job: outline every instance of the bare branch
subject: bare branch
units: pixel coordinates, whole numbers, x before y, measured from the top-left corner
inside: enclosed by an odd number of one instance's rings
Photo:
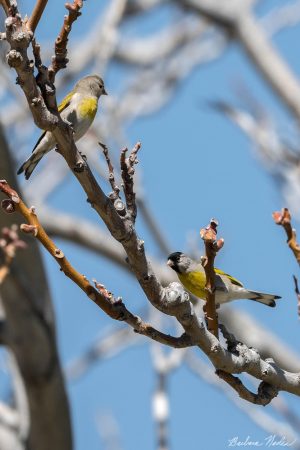
[[[281,212],[277,211],[273,213],[273,218],[275,222],[277,225],[281,225],[284,229],[286,233],[287,237],[287,241],[288,245],[294,254],[295,258],[300,266],[300,247],[296,239],[296,230],[292,228],[291,221],[291,216],[289,211],[287,208],[283,208]]]
[[[264,382],[264,381],[260,383],[257,394],[253,393],[246,388],[238,377],[236,377],[221,370],[217,370],[216,373],[219,377],[227,383],[238,393],[239,397],[251,403],[260,405],[265,406],[271,402],[273,398],[275,398],[278,394],[278,390],[269,384]]]
[[[37,0],[36,4],[31,16],[28,21],[27,24],[28,28],[34,33],[39,22],[41,18],[45,8],[48,2],[48,0]]]
[[[241,398],[235,395],[235,391],[227,384],[222,382],[220,378],[214,376],[214,372],[212,368],[198,357],[192,351],[188,351],[185,355],[185,359],[190,370],[200,379],[204,381],[227,397],[233,404],[260,428],[270,434],[274,435],[285,436],[288,441],[291,442],[291,447],[299,450],[298,436],[289,425],[285,423],[280,419],[276,419],[267,412],[266,409],[258,408],[253,404],[248,402],[244,402]],[[277,404],[282,398],[277,396],[272,402],[271,406],[277,410]],[[298,431],[299,427],[295,430]]]
[[[0,4],[1,4],[4,10],[6,15],[8,16],[9,14],[9,10],[11,5],[10,4],[10,0],[0,0]]]
[[[139,333],[147,336],[152,339],[170,346],[179,347],[185,347],[197,344],[209,357],[216,368],[231,373],[238,373],[245,372],[272,385],[278,390],[285,390],[300,396],[299,373],[289,373],[276,366],[274,362],[262,360],[257,351],[243,344],[237,345],[234,353],[222,347],[216,337],[206,330],[202,321],[195,314],[187,295],[178,283],[171,283],[167,288],[163,289],[159,286],[147,284],[148,279],[139,280],[153,305],[167,314],[176,316],[178,320],[186,331],[181,337],[177,338],[167,335],[156,330],[128,311],[122,301],[113,297],[104,286],[96,282],[96,289],[92,287],[86,278],[75,270],[66,259],[61,250],[57,249],[40,225],[34,211],[27,208],[16,192],[3,180],[0,184],[0,189],[10,199],[12,208],[21,212],[28,222],[21,229],[35,235],[39,239],[61,267],[65,274],[73,280],[88,296],[92,300],[112,318],[125,321]],[[153,298],[156,289],[161,289],[162,293],[157,299]],[[5,208],[9,207],[6,202]]]
[[[121,153],[120,160],[121,174],[123,182],[123,188],[125,196],[127,208],[128,211],[131,216],[133,223],[135,222],[137,211],[135,196],[133,189],[133,177],[135,172],[134,165],[138,163],[137,156],[138,152],[141,148],[141,144],[139,141],[134,147],[131,152],[128,158],[126,158],[126,154],[128,150],[127,148],[123,149]]]
[[[243,6],[235,0],[231,0],[221,5],[218,0],[184,0],[184,4],[213,21],[218,25],[225,28],[227,32],[229,31],[242,46],[244,50],[258,70],[277,94],[285,105],[294,115],[299,123],[300,121],[300,86],[296,78],[287,64],[283,60],[269,41],[262,29],[253,15],[251,9],[252,1],[243,2]]]
[[[191,339],[185,334],[178,338],[162,333],[154,328],[150,325],[145,323],[138,317],[129,312],[120,298],[115,299],[111,293],[101,284],[95,281],[95,287],[92,286],[86,277],[74,269],[61,250],[56,247],[40,224],[37,216],[33,208],[28,209],[16,192],[9,186],[4,179],[0,183],[0,190],[10,199],[10,203],[4,202],[3,207],[5,211],[12,209],[21,213],[28,223],[20,225],[21,230],[26,233],[36,237],[60,266],[65,275],[69,278],[83,290],[90,299],[112,318],[126,322],[133,327],[135,332],[147,336],[156,341],[178,348],[194,345]]]
[[[221,308],[219,312],[219,319],[236,337],[239,341],[247,343],[247,346],[257,349],[262,358],[265,359],[272,357],[277,363],[281,367],[289,371],[298,372],[300,371],[300,359],[298,353],[290,348],[281,341],[276,334],[267,329],[263,324],[259,323],[257,317],[252,317],[244,312],[233,308]]]
[[[223,247],[224,242],[223,238],[217,241],[216,239],[218,222],[214,219],[211,219],[210,224],[205,228],[201,229],[200,234],[201,238],[204,240],[206,253],[206,257],[202,260],[202,264],[204,268],[206,277],[206,282],[205,286],[206,294],[206,303],[204,307],[205,314],[207,322],[208,330],[218,337],[218,320],[216,311],[215,298],[215,283],[214,260],[217,252]]]
[[[120,198],[119,194],[120,190],[116,183],[114,172],[114,169],[109,156],[109,152],[107,146],[104,144],[99,142],[99,144],[103,149],[103,153],[105,157],[106,161],[109,171],[109,181],[113,191],[110,197],[113,201],[115,201]]]
[[[58,211],[40,207],[39,212],[39,218],[48,234],[74,242],[113,261],[134,276],[130,267],[125,261],[125,253],[118,244],[109,234],[105,233],[100,226],[81,219],[75,216],[69,216]],[[220,309],[219,314],[221,322],[227,324],[228,328],[243,342],[252,347],[257,348],[262,358],[267,358],[272,356],[277,363],[286,370],[293,371],[300,371],[300,360],[298,355],[289,348],[273,333],[264,326],[257,322],[257,318],[253,318],[244,312],[229,307]],[[151,258],[152,263],[161,283],[166,285],[174,281],[173,274],[168,270],[166,266]]]
[[[67,55],[67,49],[68,37],[71,30],[73,24],[81,14],[80,10],[83,5],[83,0],[74,0],[72,4],[66,2],[65,6],[68,11],[68,15],[64,19],[64,23],[62,28],[55,42],[55,55],[52,59],[52,63],[48,70],[49,70],[49,79],[53,84],[55,80],[55,76],[59,70],[65,68],[68,62]]]
[[[154,238],[163,256],[167,255],[171,253],[171,248],[164,234],[160,225],[155,219],[154,215],[150,209],[146,199],[137,194],[136,200],[137,206],[147,226]]]
[[[238,377],[234,377],[233,375],[222,370],[217,370],[216,374],[230,386],[239,394],[239,397],[251,403],[260,405],[265,406],[271,402],[278,394],[278,389],[263,381],[259,385],[257,394],[252,393],[251,391],[246,388],[242,382]],[[228,350],[236,354],[240,353],[242,348],[242,344],[238,342],[233,334],[229,333],[224,325],[220,325],[220,328],[225,339],[227,344]]]

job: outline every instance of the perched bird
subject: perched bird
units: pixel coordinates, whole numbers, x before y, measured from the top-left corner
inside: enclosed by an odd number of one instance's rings
[[[74,88],[62,101],[58,108],[62,119],[71,125],[73,129],[75,142],[81,138],[87,131],[91,125],[95,117],[98,106],[98,101],[101,95],[107,95],[105,89],[103,80],[98,75],[91,75],[83,78],[77,82]],[[17,173],[25,172],[25,178],[28,179],[38,163],[45,154],[54,148],[56,144],[55,139],[50,131],[45,131],[41,136],[37,142],[30,157],[22,164]]]
[[[271,307],[275,306],[275,300],[280,298],[282,298],[276,295],[252,291],[244,288],[242,283],[236,279],[222,271],[215,268],[215,299],[216,305],[218,305],[229,302],[236,299],[248,299],[253,300]],[[180,252],[175,252],[169,255],[167,264],[175,271],[176,271],[179,279],[184,287],[198,298],[205,300],[206,296],[205,288],[206,278],[204,269],[201,263],[193,260],[186,255]]]

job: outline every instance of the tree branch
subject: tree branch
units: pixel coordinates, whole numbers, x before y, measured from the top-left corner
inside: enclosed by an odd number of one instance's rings
[[[123,181],[123,188],[126,201],[127,211],[130,213],[133,224],[136,218],[137,212],[136,202],[135,195],[133,188],[133,177],[135,172],[134,165],[138,163],[137,156],[138,152],[141,148],[141,144],[139,141],[134,147],[130,153],[129,157],[126,159],[127,148],[123,149],[121,153],[120,160],[121,174]]]
[[[218,0],[183,0],[184,4],[213,21],[218,25],[225,28],[241,45],[246,53],[252,61],[257,69],[277,94],[285,105],[294,115],[299,123],[300,121],[300,86],[298,81],[289,67],[277,52],[270,42],[255,18],[251,12],[252,1],[244,2],[242,6],[239,1],[234,0],[230,0],[221,4]],[[175,0],[178,4],[178,0]]]
[[[43,244],[55,259],[67,276],[71,278],[89,297],[93,301],[110,316],[115,319],[125,321],[139,333],[159,342],[174,347],[185,347],[197,344],[207,355],[217,369],[232,373],[246,372],[257,378],[262,380],[279,390],[285,390],[300,396],[300,374],[287,372],[275,365],[273,361],[262,359],[256,350],[240,343],[234,347],[234,351],[223,348],[220,343],[205,327],[203,322],[195,314],[186,294],[178,283],[171,283],[164,291],[164,300],[156,303],[157,307],[167,314],[176,316],[187,332],[178,338],[167,335],[156,330],[148,324],[144,324],[141,319],[129,312],[120,299],[116,299],[99,283],[95,283],[97,289],[93,288],[85,277],[74,270],[63,254],[50,240],[40,225],[34,211],[26,207],[17,194],[5,181],[0,182],[0,188],[10,200],[10,204],[4,203],[5,209],[13,209],[21,212],[28,222],[21,227],[23,231],[35,235]]]
[[[278,390],[269,384],[262,381],[259,385],[257,394],[253,393],[244,386],[242,382],[239,378],[225,372],[221,370],[217,370],[216,373],[218,376],[228,384],[238,393],[239,397],[251,403],[259,405],[265,406],[271,402],[278,394]]]
[[[277,211],[272,214],[274,220],[277,225],[281,225],[284,229],[286,233],[287,237],[287,241],[288,245],[292,251],[299,265],[300,265],[300,247],[298,243],[297,244],[296,234],[296,230],[292,228],[291,221],[291,216],[289,211],[287,208],[283,208],[281,212]]]
[[[27,23],[28,28],[34,33],[39,22],[41,18],[45,8],[48,2],[48,0],[37,0],[35,7]]]
[[[10,0],[0,0],[0,4],[1,4],[5,12],[6,16],[10,15],[9,14],[9,10],[11,5],[10,4]]]
[[[218,222],[214,219],[211,219],[210,224],[205,228],[201,229],[200,234],[201,238],[204,240],[206,253],[206,257],[202,260],[202,264],[204,268],[206,277],[206,282],[205,286],[206,294],[206,303],[203,308],[204,310],[207,322],[208,330],[214,334],[218,339],[218,319],[216,311],[215,298],[215,283],[214,260],[217,252],[223,247],[224,242],[223,238],[217,241],[216,239]]]
[[[2,201],[2,206],[5,211],[9,213],[16,211],[22,214],[28,223],[20,225],[20,228],[24,233],[29,234],[37,238],[59,265],[64,274],[80,287],[91,300],[113,319],[124,321],[134,328],[134,332],[147,336],[156,341],[173,347],[180,348],[194,345],[190,337],[185,334],[178,338],[162,333],[143,321],[137,316],[132,314],[125,306],[121,298],[115,299],[111,293],[101,284],[95,281],[95,287],[92,286],[86,277],[78,272],[69,262],[61,250],[57,248],[53,242],[46,233],[39,221],[34,209],[26,206],[15,191],[9,186],[5,180],[0,180],[0,190],[10,199]]]
[[[278,389],[270,384],[263,381],[259,385],[257,394],[253,393],[246,388],[242,382],[238,377],[234,377],[233,375],[222,370],[216,370],[216,374],[236,391],[239,395],[239,397],[251,403],[260,405],[265,406],[271,402],[278,394]],[[220,328],[225,339],[227,344],[228,350],[238,355],[241,351],[241,344],[236,339],[233,334],[229,333],[224,325],[220,325]],[[269,360],[273,362],[273,360]]]
[[[124,251],[116,241],[98,225],[71,215],[54,210],[39,206],[39,219],[48,234],[52,237],[65,239],[108,259],[112,261],[133,276],[134,274],[125,260],[126,255]],[[218,313],[220,321],[226,325],[242,342],[246,342],[248,346],[257,348],[262,358],[267,358],[272,356],[277,363],[286,370],[295,371],[300,371],[300,360],[298,355],[289,348],[273,333],[248,314],[230,307],[225,308],[221,308]],[[154,259],[150,258],[156,273],[162,285],[167,285],[175,280],[175,278],[165,265]]]
[[[55,55],[52,59],[52,63],[48,70],[49,72],[49,79],[53,84],[55,80],[55,76],[59,70],[65,68],[68,62],[67,55],[67,49],[68,37],[71,31],[73,24],[81,14],[80,10],[83,5],[83,0],[74,0],[72,4],[66,2],[65,6],[68,11],[68,15],[66,15],[64,19],[64,23],[60,32],[55,42]]]

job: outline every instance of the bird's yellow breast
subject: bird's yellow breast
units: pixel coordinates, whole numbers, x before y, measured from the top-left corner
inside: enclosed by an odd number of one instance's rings
[[[197,297],[205,300],[206,293],[205,291],[205,287],[206,279],[205,274],[201,272],[195,271],[196,272],[192,272],[184,274],[178,274],[178,277],[181,282],[185,288]]]
[[[86,98],[85,98],[80,102],[78,106],[79,114],[83,117],[87,117],[93,120],[95,116],[97,111],[98,103],[97,99],[94,97],[88,97]]]

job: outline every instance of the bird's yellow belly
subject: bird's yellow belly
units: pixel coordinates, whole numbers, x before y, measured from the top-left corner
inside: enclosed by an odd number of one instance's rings
[[[96,98],[94,97],[88,97],[80,101],[78,108],[79,113],[81,117],[88,118],[92,121],[95,117],[97,110],[98,103]]]
[[[190,272],[192,273],[182,274],[178,274],[178,277],[181,282],[185,288],[197,297],[202,299],[205,300],[206,296],[205,288],[206,278],[204,273],[200,272]]]

